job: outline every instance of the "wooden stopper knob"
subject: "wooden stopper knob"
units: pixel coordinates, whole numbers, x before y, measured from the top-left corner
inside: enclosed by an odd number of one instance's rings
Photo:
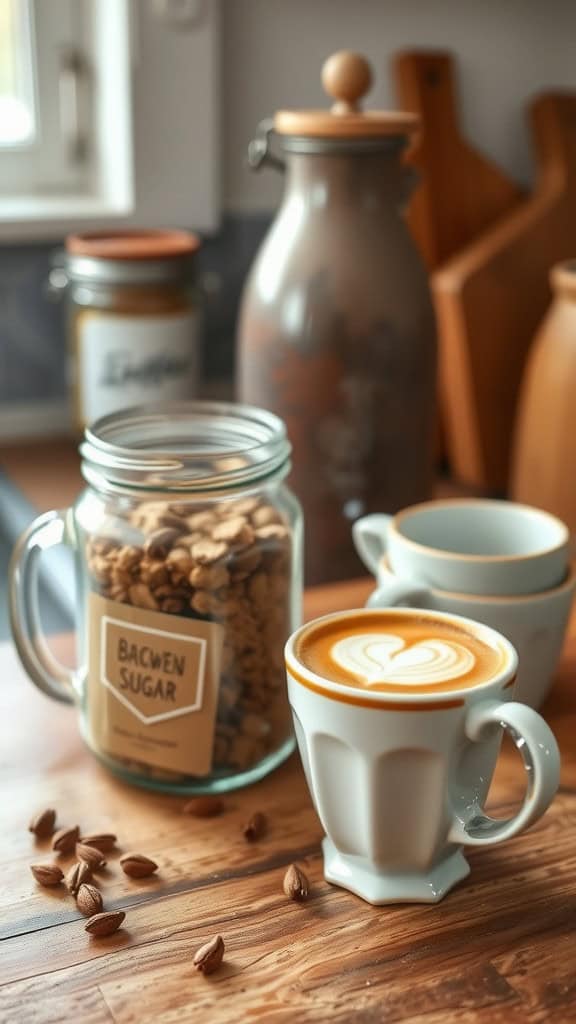
[[[350,51],[343,50],[331,55],[325,62],[322,69],[322,83],[325,90],[335,101],[331,109],[332,114],[341,114],[350,113],[358,110],[358,101],[369,89],[372,83],[372,72],[369,62],[360,54]]]

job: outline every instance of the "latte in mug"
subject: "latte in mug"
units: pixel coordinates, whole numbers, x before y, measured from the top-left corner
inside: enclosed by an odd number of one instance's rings
[[[325,835],[322,843],[325,878],[375,904],[410,901],[437,902],[470,871],[463,849],[502,842],[517,835],[544,814],[559,784],[559,753],[552,731],[534,710],[513,700],[513,686],[517,670],[517,655],[510,642],[493,629],[469,619],[430,610],[391,608],[339,611],[298,629],[285,647],[289,697],[303,768]],[[503,729],[510,733],[525,764],[527,784],[523,805],[511,818],[492,819],[483,809],[495,768]]]
[[[479,636],[455,623],[423,614],[418,616],[393,612],[383,621],[380,615],[367,612],[351,621],[330,620],[304,631],[301,635],[296,652],[298,659],[312,672],[341,684],[374,691],[396,693],[408,690],[413,693],[443,692],[476,686],[485,683],[501,672],[504,666],[504,652],[484,642]]]

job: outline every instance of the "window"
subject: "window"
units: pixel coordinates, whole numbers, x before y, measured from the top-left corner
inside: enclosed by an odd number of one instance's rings
[[[219,199],[217,91],[218,69],[218,0],[0,0],[0,239],[58,237],[70,229],[86,229],[116,222],[126,225],[179,225],[208,230],[217,227]]]
[[[82,55],[82,23],[86,8],[82,0],[11,0],[0,0],[0,74],[2,78],[2,98],[0,102],[0,187],[4,195],[21,196],[31,192],[58,195],[85,187],[88,165],[87,154],[81,143],[92,131],[85,102],[88,98],[85,78],[87,65]]]
[[[27,146],[35,140],[37,131],[34,89],[30,10],[26,0],[17,4],[15,0],[0,0],[0,147],[10,147]]]

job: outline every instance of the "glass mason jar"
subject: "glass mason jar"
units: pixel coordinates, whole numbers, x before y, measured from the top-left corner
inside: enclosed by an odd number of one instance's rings
[[[81,450],[83,475],[88,485],[72,509],[44,514],[20,537],[12,561],[10,594],[13,634],[21,659],[34,683],[50,696],[78,704],[82,734],[89,748],[114,772],[130,782],[155,789],[185,793],[226,791],[259,779],[284,760],[294,748],[283,661],[283,643],[301,620],[302,566],[302,522],[299,504],[283,482],[290,468],[290,447],[282,421],[269,412],[242,405],[199,402],[136,408],[105,417],[86,430]],[[54,661],[43,640],[37,617],[37,552],[63,541],[74,549],[77,579],[77,669],[70,673]]]

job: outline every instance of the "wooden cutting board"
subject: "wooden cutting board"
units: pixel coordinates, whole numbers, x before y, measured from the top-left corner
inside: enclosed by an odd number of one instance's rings
[[[399,106],[419,114],[421,128],[407,153],[407,162],[417,170],[419,180],[410,200],[407,215],[412,235],[429,271],[434,270],[521,201],[524,192],[503,171],[470,144],[461,132],[459,121],[455,60],[449,52],[416,51],[398,53],[393,62],[393,73]],[[450,448],[446,435],[451,422],[445,408],[444,381],[440,371],[438,384],[439,398],[439,419],[436,443],[438,459]],[[440,366],[444,339],[439,331]]]
[[[429,270],[434,269],[456,253],[486,228],[519,203],[525,193],[495,164],[470,144],[462,134],[459,123],[455,60],[449,52],[417,51],[400,52],[393,60],[393,74],[399,107],[419,114],[421,127],[408,154],[408,162],[415,167],[421,177],[409,203],[408,218],[413,235]]]
[[[555,262],[576,255],[576,93],[550,93],[537,98],[529,108],[538,169],[534,194],[432,275],[433,294],[442,341],[441,364],[449,459],[454,473],[460,480],[493,492],[507,488],[514,421],[520,380],[533,334],[550,301],[548,271]]]

